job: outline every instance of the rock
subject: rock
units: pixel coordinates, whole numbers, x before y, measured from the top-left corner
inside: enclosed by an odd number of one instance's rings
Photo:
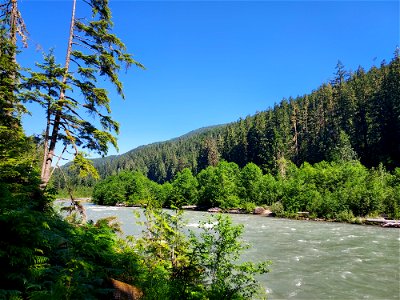
[[[382,227],[387,227],[396,228],[400,228],[400,222],[396,222],[396,221],[394,222],[388,222],[382,225]]]
[[[207,210],[207,212],[214,213],[218,213],[222,212],[222,209],[218,207],[214,207],[216,208],[211,208]]]
[[[266,209],[262,215],[268,217],[275,217],[275,213],[270,210]]]
[[[265,214],[266,210],[265,208],[261,207],[256,207],[255,209],[254,207],[253,214],[255,214],[260,215]]]
[[[263,216],[272,217],[276,215],[271,211],[271,210],[263,208],[264,207],[257,207],[253,210],[253,214],[261,215]]]

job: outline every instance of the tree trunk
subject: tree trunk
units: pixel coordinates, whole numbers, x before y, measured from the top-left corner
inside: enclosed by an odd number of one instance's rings
[[[292,140],[293,144],[293,151],[294,151],[293,155],[295,163],[299,162],[298,161],[298,154],[299,150],[298,141],[297,120],[297,108],[298,107],[294,106],[292,115],[291,120],[292,122],[293,136]]]
[[[60,91],[57,111],[53,123],[53,127],[52,131],[51,136],[46,136],[44,141],[45,149],[44,160],[43,160],[41,176],[41,188],[45,188],[49,181],[52,173],[51,168],[59,133],[62,111],[63,105],[62,101],[64,100],[65,96],[65,89]],[[62,81],[64,85],[67,81],[67,75],[69,71],[69,67],[70,63],[75,24],[75,20],[76,0],[73,0],[69,36],[66,56],[65,67],[65,73]],[[50,138],[50,144],[48,143]]]
[[[17,21],[18,17],[17,0],[12,0],[12,5],[10,19],[10,37],[11,43],[15,46],[16,46],[17,38]],[[16,54],[15,52],[13,59],[16,60]]]
[[[43,166],[46,164],[47,157],[48,153],[48,143],[50,128],[51,124],[50,103],[48,103],[47,110],[46,126],[44,140],[44,150],[42,166]],[[42,167],[41,173],[41,177],[43,180],[44,172],[44,168]]]
[[[18,12],[17,7],[17,0],[12,0],[11,3],[11,8],[9,20],[9,33],[11,44],[15,47],[13,50],[12,57],[12,61],[15,65],[16,64],[16,60],[17,28],[17,16]],[[13,116],[13,113],[15,108],[15,104],[12,100],[8,98],[6,101],[7,103],[7,108],[8,108],[5,112],[5,116],[9,118]],[[9,74],[12,84],[12,89],[14,89],[14,85],[16,84],[16,69],[15,69]],[[15,122],[11,124],[14,128],[18,126]]]

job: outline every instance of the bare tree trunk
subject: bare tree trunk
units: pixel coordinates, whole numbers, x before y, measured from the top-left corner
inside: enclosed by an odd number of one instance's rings
[[[13,48],[12,61],[15,65],[16,64],[16,60],[17,28],[17,16],[18,12],[17,7],[17,0],[12,0],[11,3],[11,9],[9,17],[9,28],[10,32],[9,32],[11,43],[15,48],[14,50]],[[6,100],[7,104],[7,109],[5,113],[7,117],[12,117],[15,103],[14,104],[12,99],[8,99]],[[14,89],[14,85],[16,80],[16,70],[14,70],[10,73],[10,77],[12,84],[12,89]],[[12,125],[13,127],[17,127],[17,123],[14,122]]]
[[[294,151],[294,159],[297,164],[298,158],[299,147],[298,144],[298,140],[297,121],[297,111],[296,107],[294,107],[291,119],[292,123],[293,134],[293,138],[292,140],[294,144],[293,143]]]
[[[43,162],[41,176],[42,183],[40,187],[45,188],[50,180],[51,174],[51,168],[52,162],[54,155],[59,133],[62,111],[63,105],[62,101],[64,100],[65,96],[65,89],[60,91],[58,103],[58,107],[54,121],[51,137],[47,136],[44,143],[46,145],[45,152],[45,158]],[[67,76],[69,71],[69,67],[71,59],[72,46],[74,34],[75,20],[76,0],[73,0],[71,17],[70,28],[67,50],[66,56],[65,67],[65,73],[62,81],[64,85],[67,81]],[[47,150],[48,139],[50,139],[50,144]]]
[[[44,150],[42,166],[43,166],[46,164],[47,157],[48,153],[48,142],[50,129],[51,123],[51,119],[50,108],[51,104],[49,102],[47,108],[47,113],[46,126],[44,140]],[[43,180],[44,172],[44,168],[42,167],[41,173],[41,177]]]
[[[10,19],[10,39],[13,45],[16,46],[17,38],[17,21],[18,17],[17,0],[12,0],[12,5]],[[16,59],[16,52],[14,55],[14,62]]]

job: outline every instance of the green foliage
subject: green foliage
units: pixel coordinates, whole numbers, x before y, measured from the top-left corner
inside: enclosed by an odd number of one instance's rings
[[[146,204],[149,200],[149,199],[153,198],[153,195],[157,195],[159,189],[158,185],[150,180],[141,173],[139,172],[134,172],[132,177],[126,188],[126,195],[129,195],[128,198],[127,204]]]
[[[113,205],[118,202],[130,204],[146,204],[150,199],[154,199],[159,207],[180,207],[187,204],[194,204],[203,208],[218,207],[225,209],[238,208],[248,212],[252,211],[256,206],[271,206],[272,212],[281,217],[293,217],[300,211],[308,211],[313,217],[343,220],[352,220],[351,214],[358,217],[386,215],[392,217],[397,218],[399,214],[399,172],[397,168],[392,175],[383,166],[369,170],[358,161],[354,160],[328,163],[324,161],[313,165],[305,163],[299,168],[292,163],[281,160],[284,164],[285,174],[284,178],[281,174],[274,176],[268,173],[263,175],[261,169],[254,164],[250,163],[241,169],[235,164],[222,161],[215,167],[209,166],[194,177],[188,168],[177,174],[173,182],[160,185],[151,181],[142,174],[137,172],[131,173],[121,173],[99,182],[94,188],[93,198],[96,203],[102,204]]]
[[[14,193],[2,185],[0,224],[3,231],[3,237],[0,243],[0,265],[2,272],[0,272],[0,294],[7,298],[12,295],[18,295],[25,299],[41,299],[45,298],[56,299],[96,299],[109,293],[105,285],[107,278],[132,278],[139,272],[135,268],[137,257],[134,253],[126,254],[123,241],[120,241],[114,233],[115,227],[105,220],[92,224],[80,225],[72,225],[63,220],[49,208],[40,208],[40,204],[45,201],[38,190],[36,195],[30,197],[29,203],[24,198],[30,194]],[[38,189],[37,181],[29,184]],[[10,203],[18,203],[18,207],[13,207]]]
[[[384,200],[383,205],[387,208],[383,211],[387,212],[388,216],[395,219],[400,219],[400,168],[396,168],[394,173],[392,177],[390,178],[389,179],[389,184],[388,184],[391,188],[387,198],[385,199]]]
[[[193,232],[191,235],[191,242],[193,246],[193,253],[191,254],[200,268],[204,270],[201,276],[202,280],[207,283],[207,299],[251,299],[254,295],[260,291],[260,287],[254,277],[254,275],[267,273],[270,262],[253,263],[249,262],[238,264],[241,255],[249,246],[240,239],[243,231],[243,226],[238,225],[234,226],[229,217],[220,214],[200,225],[202,232],[197,236]]]
[[[274,203],[270,206],[271,212],[275,214],[278,217],[283,217],[284,215],[284,208],[281,202],[276,202]]]
[[[269,262],[254,263],[246,262],[238,263],[241,255],[248,247],[240,238],[243,231],[243,226],[234,226],[228,217],[220,215],[201,224],[199,233],[192,232],[189,240],[182,232],[184,224],[182,217],[182,211],[176,211],[170,215],[164,211],[148,207],[145,212],[146,219],[143,237],[136,240],[131,238],[132,245],[140,255],[146,276],[142,279],[145,292],[145,299],[248,299],[260,292],[260,287],[254,277],[254,275],[267,273]]]
[[[240,175],[240,184],[242,188],[241,191],[241,198],[246,202],[254,202],[258,204],[262,204],[264,196],[262,192],[262,175],[263,177],[262,171],[258,166],[253,163],[249,163],[241,170]]]
[[[177,174],[172,182],[172,188],[169,199],[170,203],[177,207],[181,207],[183,205],[188,205],[197,203],[198,191],[198,184],[197,179],[193,176],[191,171],[187,167]]]
[[[240,207],[239,191],[238,186],[239,181],[238,176],[240,172],[238,165],[234,163],[230,163],[222,161],[215,167],[209,167],[198,174],[199,190],[199,204],[205,206],[228,208]]]
[[[97,299],[109,293],[105,285],[107,278],[111,277],[132,280],[138,272],[136,268],[137,257],[134,252],[129,252],[123,242],[119,240],[115,234],[116,227],[104,220],[94,224],[69,224],[53,211],[50,204],[53,199],[47,188],[45,193],[39,187],[40,180],[33,154],[36,147],[32,140],[24,136],[19,127],[12,129],[0,126],[0,138],[8,143],[0,143],[0,163],[1,167],[0,180],[0,225],[2,229],[2,238],[0,242],[0,298],[13,299]]]
[[[182,211],[176,211],[173,215],[156,208],[148,206],[145,211],[146,222],[143,224],[146,226],[142,237],[136,240],[131,237],[134,247],[141,257],[141,262],[145,269],[143,281],[143,286],[145,290],[145,299],[187,299],[192,287],[195,289],[198,275],[194,266],[190,264],[189,250],[190,246],[188,240],[182,232],[184,224],[182,218]]]
[[[118,180],[117,176],[111,176],[106,180],[98,183],[94,188],[92,198],[93,202],[97,204],[104,205],[114,205],[118,203],[122,203],[127,200],[125,195],[126,191],[126,184],[122,181]]]
[[[157,183],[153,182],[147,178],[140,172],[123,172],[117,175],[111,176],[104,180],[99,182],[94,186],[93,191],[92,199],[96,204],[107,205],[114,205],[118,203],[129,205],[140,205],[147,204],[151,199],[155,199],[161,203],[162,203],[166,200],[161,198],[166,196],[158,191],[162,189]]]
[[[0,182],[7,182],[16,186],[32,178],[29,174],[33,169],[34,162],[32,158],[34,156],[35,146],[33,143],[32,139],[26,137],[23,133],[20,128],[9,128],[9,127],[0,125]]]
[[[351,145],[349,136],[342,130],[340,132],[338,144],[334,147],[329,155],[330,156],[330,160],[333,161],[339,162],[356,160],[357,158],[357,154],[354,150]]]
[[[72,187],[72,194],[74,198],[91,198],[93,194],[93,187],[82,186]],[[58,199],[66,199],[70,198],[70,191],[67,191],[69,190],[65,188],[63,189],[57,189],[56,192],[55,198]]]
[[[249,202],[241,201],[240,206],[240,207],[244,212],[249,213],[253,213],[254,209],[258,206],[253,202]]]
[[[91,176],[95,179],[99,179],[99,175],[97,171],[94,167],[92,161],[89,160],[85,157],[84,157],[83,153],[78,153],[78,154],[74,156],[73,165],[72,163],[71,169],[74,170],[78,170],[79,172],[79,176],[84,177]]]
[[[296,213],[298,211],[308,211],[320,217],[336,219],[340,216],[350,213],[359,216],[378,215],[381,213],[387,213],[382,206],[384,202],[388,199],[390,192],[396,186],[392,186],[390,182],[391,175],[383,169],[375,170],[369,170],[362,165],[357,161],[349,161],[351,162],[331,163],[322,162],[312,166],[306,163],[291,174],[283,183],[282,203],[286,212]]]
[[[260,204],[271,205],[281,199],[281,193],[282,189],[280,188],[281,182],[282,181],[276,180],[274,176],[270,174],[266,174],[262,176],[260,184],[260,203],[257,204]]]
[[[340,222],[344,222],[351,223],[355,222],[355,218],[353,213],[350,211],[342,211],[337,214],[336,215],[335,219]]]

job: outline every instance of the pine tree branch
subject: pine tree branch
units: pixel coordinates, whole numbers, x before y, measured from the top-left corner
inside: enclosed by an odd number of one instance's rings
[[[89,50],[93,52],[94,53],[96,53],[96,50],[88,44],[84,44],[86,43],[82,44],[77,42],[74,42],[71,44],[76,45]]]

